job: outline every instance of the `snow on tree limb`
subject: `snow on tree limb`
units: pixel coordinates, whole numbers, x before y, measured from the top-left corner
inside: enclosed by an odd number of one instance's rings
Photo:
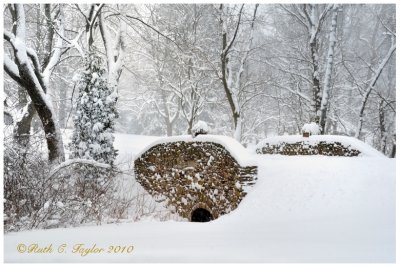
[[[316,13],[316,8],[315,4],[311,4],[311,16],[310,16],[305,9],[304,12],[309,21],[310,41],[310,43],[314,42],[317,36],[317,35],[320,31],[321,26],[327,15],[329,11],[333,8],[333,4],[329,4],[320,15],[317,19]]]
[[[5,54],[4,57],[4,68],[7,74],[13,79],[20,84],[22,83],[18,67],[15,63],[15,62],[11,60],[9,56]]]
[[[22,4],[14,4],[15,11],[16,15],[16,37],[20,39],[24,42],[25,42],[26,29],[25,20],[25,15],[24,8]]]
[[[99,18],[99,26],[102,39],[105,47],[107,60],[108,74],[108,84],[112,87],[114,91],[118,91],[118,85],[120,76],[122,72],[124,65],[123,58],[124,60],[125,42],[125,31],[121,20],[119,26],[117,30],[115,30],[115,36],[113,36],[107,28],[107,25],[102,15],[101,11],[98,16]]]
[[[42,73],[43,79],[45,85],[48,89],[50,80],[50,76],[52,72],[60,60],[62,52],[63,40],[61,36],[60,35],[64,35],[64,23],[62,20],[63,18],[61,14],[61,18],[57,22],[59,30],[59,34],[57,37],[54,49],[53,48],[53,53],[50,58],[47,65]]]
[[[385,57],[380,64],[375,72],[375,74],[372,79],[363,95],[362,102],[360,107],[359,116],[358,126],[355,135],[356,138],[359,138],[362,130],[362,127],[364,119],[363,117],[366,104],[368,100],[370,94],[378,80],[384,68],[388,62],[391,57],[394,53],[396,49],[396,45],[392,38],[392,44]]]
[[[87,21],[88,25],[87,26],[87,32],[88,34],[87,39],[87,43],[89,47],[89,50],[91,50],[93,42],[94,42],[93,33],[93,28],[95,25],[96,20],[97,18],[100,14],[101,10],[105,5],[106,4],[92,4],[90,8],[89,13],[87,17]]]
[[[71,48],[75,48],[79,53],[82,58],[85,57],[85,54],[82,48],[79,43],[78,43],[83,33],[85,33],[85,30],[83,30],[79,31],[77,35],[71,40],[67,39],[64,35],[64,32],[62,35],[54,26],[54,30],[57,35],[63,40],[70,45],[66,46],[67,49]]]
[[[48,178],[50,178],[64,168],[76,164],[90,165],[91,166],[101,168],[108,169],[112,168],[110,164],[101,163],[94,160],[77,158],[75,159],[67,160],[56,166],[51,170],[48,176]]]
[[[103,40],[104,45],[106,52],[107,60],[107,64],[110,69],[110,63],[111,65],[114,60],[113,57],[112,44],[111,46],[112,39],[108,30],[106,27],[102,14],[100,12],[99,17],[99,25],[101,36]]]
[[[284,4],[281,4],[280,7],[286,11],[288,13],[297,19],[301,24],[302,25],[306,28],[308,28],[308,26],[305,22],[304,19],[305,19],[303,15],[301,19],[300,17],[298,16],[302,14],[296,14],[296,13],[291,11],[290,9],[286,8]]]
[[[7,40],[14,48],[15,39],[15,35],[12,33],[6,30],[4,30],[3,35],[4,39]]]
[[[251,22],[249,38],[246,49],[245,48],[245,53],[242,58],[240,63],[239,70],[237,73],[236,82],[235,86],[236,90],[239,90],[241,79],[244,69],[244,65],[246,64],[251,48],[253,42],[254,32],[254,26],[257,13],[257,10],[259,5],[257,4],[256,3],[254,10],[253,17]],[[238,109],[240,108],[238,107],[237,107]]]
[[[237,24],[236,25],[235,31],[233,35],[229,41],[228,43],[227,41],[227,46],[223,49],[222,54],[226,55],[228,53],[236,39],[237,35],[240,25],[242,13],[244,6],[244,4],[243,3],[239,11]],[[222,16],[223,8],[223,4],[220,5],[221,14]],[[227,34],[227,33],[223,26],[223,33]]]

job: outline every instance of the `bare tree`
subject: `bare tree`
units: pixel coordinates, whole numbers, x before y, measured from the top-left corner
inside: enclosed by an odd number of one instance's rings
[[[242,128],[242,120],[241,107],[239,102],[239,98],[241,82],[242,77],[246,62],[248,58],[252,43],[254,31],[254,24],[256,17],[258,5],[255,6],[250,28],[249,40],[243,55],[240,59],[237,66],[234,68],[230,54],[234,48],[234,44],[238,36],[239,29],[242,23],[241,21],[243,13],[244,3],[240,8],[237,15],[237,20],[232,36],[228,37],[228,29],[229,27],[227,19],[228,14],[226,14],[227,10],[222,3],[219,8],[219,21],[221,33],[222,44],[220,56],[221,62],[221,79],[225,93],[227,99],[230,107],[234,124],[234,138],[239,141],[241,140]]]

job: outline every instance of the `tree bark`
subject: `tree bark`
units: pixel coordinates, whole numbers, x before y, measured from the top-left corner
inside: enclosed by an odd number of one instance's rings
[[[392,150],[391,153],[390,158],[395,158],[396,156],[396,142],[394,141],[392,146]],[[394,134],[394,138],[395,140],[395,136]]]
[[[13,137],[15,142],[21,147],[25,148],[29,145],[31,125],[32,120],[34,115],[35,115],[35,110],[34,105],[31,101],[30,103],[26,104],[26,107],[22,110],[23,114],[19,120],[15,122],[15,125],[13,131]]]
[[[61,134],[54,111],[46,98],[46,95],[38,92],[42,88],[37,88],[32,78],[28,75],[29,71],[27,65],[20,65],[20,71],[22,78],[26,84],[26,88],[31,99],[42,123],[45,134],[48,149],[49,161],[52,162],[59,163],[65,160],[64,150],[63,145]]]
[[[379,103],[378,109],[379,115],[379,120],[380,138],[380,151],[385,154],[386,150],[387,140],[387,134],[385,124],[385,119],[384,100],[382,99]]]

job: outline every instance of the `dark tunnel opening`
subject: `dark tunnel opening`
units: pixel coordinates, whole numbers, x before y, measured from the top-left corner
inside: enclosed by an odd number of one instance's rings
[[[208,210],[201,208],[197,208],[192,212],[191,219],[192,222],[208,222],[214,219],[212,215]]]

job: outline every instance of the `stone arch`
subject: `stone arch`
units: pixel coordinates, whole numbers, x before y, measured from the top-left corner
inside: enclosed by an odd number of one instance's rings
[[[207,211],[211,216],[211,220],[214,220],[218,218],[218,214],[217,214],[206,204],[202,202],[200,202],[193,206],[189,214],[188,215],[188,219],[191,221],[193,221],[193,216],[196,211],[203,210]]]
[[[204,209],[205,214],[215,220],[221,216],[235,209],[246,194],[244,187],[253,185],[257,178],[257,166],[241,166],[238,162],[223,145],[214,142],[193,140],[192,142],[176,141],[157,144],[151,147],[135,160],[134,167],[136,180],[154,197],[162,196],[167,201],[167,205],[175,208],[178,214],[192,222],[192,214],[197,209]],[[238,182],[242,186],[237,186]]]

